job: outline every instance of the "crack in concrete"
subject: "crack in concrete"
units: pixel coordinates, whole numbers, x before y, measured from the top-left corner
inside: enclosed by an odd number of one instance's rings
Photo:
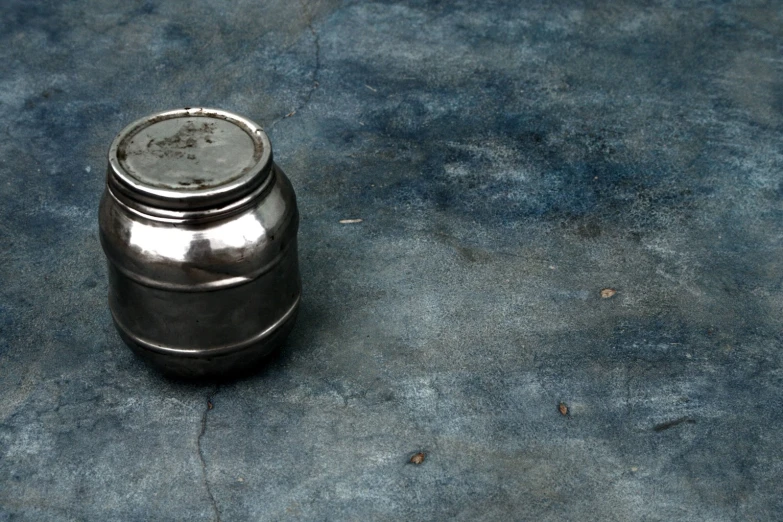
[[[300,111],[307,107],[310,102],[313,95],[319,86],[319,75],[321,67],[321,54],[320,35],[315,29],[313,23],[313,14],[308,8],[307,4],[303,0],[301,3],[303,17],[306,20],[307,26],[313,38],[313,42],[315,50],[315,65],[311,75],[312,83],[311,87],[305,95],[303,101],[295,109],[283,116],[279,117],[269,126],[269,130],[273,129],[280,121],[290,118]]]
[[[207,428],[207,416],[213,405],[212,401],[218,390],[217,384],[211,395],[207,397],[207,403],[201,421],[201,429],[197,439],[197,448],[203,476],[203,482],[213,510],[216,522],[221,522],[220,512],[213,494],[211,488],[208,478],[206,464],[203,453],[202,440]]]

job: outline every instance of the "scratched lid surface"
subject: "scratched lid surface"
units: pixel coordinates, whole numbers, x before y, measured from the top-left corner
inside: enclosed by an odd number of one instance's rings
[[[238,115],[216,109],[188,108],[155,114],[137,121],[125,128],[113,142],[109,152],[110,173],[120,190],[129,196],[148,204],[165,208],[198,208],[222,203],[241,196],[257,187],[267,174],[271,163],[271,149],[267,136],[258,125]]]

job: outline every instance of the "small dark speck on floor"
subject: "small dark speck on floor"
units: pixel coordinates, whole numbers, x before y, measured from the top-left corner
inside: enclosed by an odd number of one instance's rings
[[[696,422],[695,420],[689,417],[684,417],[661,423],[654,426],[653,430],[657,432],[661,432],[685,423],[690,424],[695,424]]]

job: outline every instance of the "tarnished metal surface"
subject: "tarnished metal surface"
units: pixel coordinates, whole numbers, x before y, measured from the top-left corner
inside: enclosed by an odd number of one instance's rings
[[[141,356],[167,372],[189,377],[222,376],[252,369],[271,352],[280,347],[294,323],[301,295],[297,255],[298,214],[294,192],[283,172],[272,161],[271,144],[262,129],[250,121],[230,113],[214,109],[189,108],[151,115],[127,126],[110,146],[107,182],[99,214],[101,242],[109,262],[109,302],[114,322],[125,342]]]

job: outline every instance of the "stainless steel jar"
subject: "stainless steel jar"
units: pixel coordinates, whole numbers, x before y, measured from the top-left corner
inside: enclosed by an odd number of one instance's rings
[[[187,108],[150,115],[127,126],[111,143],[106,187],[99,211],[100,238],[108,261],[110,307],[116,327],[127,344],[147,361],[169,373],[190,377],[213,376],[249,369],[282,344],[293,325],[299,304],[301,288],[297,257],[298,214],[293,187],[273,160],[270,143],[262,127],[240,116],[216,109]]]

